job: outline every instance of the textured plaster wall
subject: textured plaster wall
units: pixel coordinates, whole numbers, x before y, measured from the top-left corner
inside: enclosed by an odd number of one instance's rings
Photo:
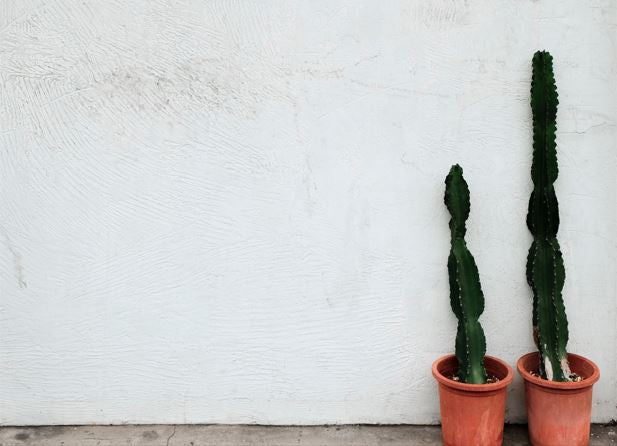
[[[524,222],[530,187],[531,138],[529,101],[530,59],[537,48],[553,52],[560,98],[558,125],[560,175],[556,184],[563,219],[559,235],[567,269],[565,299],[570,320],[570,350],[595,359],[603,371],[594,393],[593,419],[602,422],[617,417],[617,187],[616,123],[617,111],[617,3],[609,0],[267,1],[141,1],[3,0],[0,6],[0,424],[139,423],[433,423],[438,421],[436,386],[430,374],[431,361],[454,348],[455,321],[449,307],[446,262],[449,247],[448,216],[442,202],[444,178],[452,162],[462,163],[473,196],[468,242],[478,262],[487,306],[482,318],[490,352],[514,364],[518,356],[532,349],[530,293],[523,268],[531,239]],[[508,420],[523,421],[522,388],[518,376],[510,394]]]

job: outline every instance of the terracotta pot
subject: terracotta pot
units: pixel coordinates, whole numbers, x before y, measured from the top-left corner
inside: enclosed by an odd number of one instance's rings
[[[440,405],[443,441],[445,446],[498,446],[502,444],[507,390],[507,386],[513,381],[513,373],[511,367],[499,359],[486,355],[484,363],[488,374],[499,378],[499,382],[488,384],[468,384],[455,381],[451,379],[458,369],[458,361],[454,355],[449,355],[438,359],[432,364],[432,372],[439,385]]]
[[[593,362],[581,356],[573,354],[568,354],[568,360],[572,371],[585,379],[579,382],[560,382],[550,381],[531,375],[530,371],[537,371],[539,367],[539,352],[534,352],[522,356],[517,363],[518,370],[524,380],[529,434],[531,443],[535,446],[585,446],[589,444],[590,431],[592,396],[592,385],[599,380],[599,369]]]

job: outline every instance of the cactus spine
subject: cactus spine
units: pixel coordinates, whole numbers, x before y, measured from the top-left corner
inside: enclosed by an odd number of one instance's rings
[[[473,257],[468,249],[464,238],[466,231],[465,223],[469,215],[470,209],[469,189],[463,177],[463,170],[458,164],[451,167],[445,181],[446,187],[444,201],[451,215],[449,225],[451,233],[451,248],[448,260],[448,271],[449,275],[451,307],[457,318],[458,322],[455,350],[457,359],[459,364],[458,377],[463,383],[480,384],[486,383],[487,377],[483,362],[486,349],[486,342],[483,330],[478,320],[484,309],[484,299],[480,283],[478,270]]]
[[[534,338],[540,352],[540,373],[545,379],[557,381],[570,381],[570,371],[567,359],[566,345],[568,340],[568,328],[562,294],[565,277],[564,263],[557,238],[559,223],[558,203],[553,184],[558,175],[558,170],[555,133],[558,96],[553,72],[552,57],[549,52],[539,51],[534,54],[532,63],[533,71],[531,86],[531,105],[533,117],[533,159],[531,173],[534,188],[530,198],[527,217],[527,225],[534,238],[527,259],[527,280],[533,291],[533,316]]]

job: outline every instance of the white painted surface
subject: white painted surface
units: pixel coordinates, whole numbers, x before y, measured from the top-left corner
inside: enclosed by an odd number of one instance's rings
[[[442,201],[444,178],[452,162],[462,163],[473,196],[468,241],[479,266],[488,306],[482,318],[490,352],[514,364],[518,356],[532,349],[530,293],[523,274],[530,238],[524,222],[530,188],[531,137],[529,100],[530,60],[535,49],[549,49],[555,57],[560,101],[558,124],[560,171],[557,187],[562,219],[560,234],[567,270],[565,298],[570,321],[570,349],[596,360],[603,372],[594,394],[594,421],[617,418],[616,165],[617,3],[609,0],[497,1],[139,1],[3,0],[0,4],[0,336],[0,424],[134,423],[430,423],[438,421],[436,386],[429,372],[432,360],[453,349],[455,321],[449,307],[446,262],[449,247],[448,216]],[[508,419],[517,421],[523,418],[521,382],[517,379],[510,395]]]

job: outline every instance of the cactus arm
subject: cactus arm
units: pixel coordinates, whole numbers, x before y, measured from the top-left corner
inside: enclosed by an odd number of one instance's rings
[[[462,316],[459,320],[457,331],[456,354],[462,369],[459,373],[461,379],[468,383],[485,383],[487,378],[483,362],[486,349],[486,343],[483,330],[478,320],[484,309],[484,301],[480,283],[478,270],[474,260],[463,239],[459,238],[453,243],[452,248],[456,262],[456,281],[461,290],[466,290],[458,293],[461,302]],[[470,296],[463,297],[466,293]],[[461,344],[464,338],[465,344]]]
[[[570,381],[570,371],[567,360],[566,346],[568,339],[567,320],[562,295],[565,278],[565,271],[562,256],[557,239],[559,223],[558,203],[553,184],[558,175],[558,169],[555,134],[558,99],[552,65],[552,56],[547,52],[535,52],[532,63],[533,71],[531,90],[531,104],[533,116],[533,157],[531,173],[534,188],[530,198],[527,217],[527,225],[534,238],[527,260],[527,280],[533,292],[533,315],[534,337],[541,355],[540,372],[544,378],[557,381]]]
[[[563,301],[561,296],[565,275],[563,261],[557,240],[534,242],[532,248],[534,252],[533,259],[532,272],[534,279],[533,286],[534,294],[538,295],[536,313],[538,325],[538,346],[542,354],[541,369],[542,375],[549,379],[557,381],[568,381],[570,372],[569,368],[563,367],[562,360],[567,357],[566,347],[568,335]]]
[[[458,320],[457,333],[455,345],[455,352],[459,365],[458,376],[461,381],[474,384],[481,384],[486,383],[487,377],[483,362],[486,349],[486,343],[484,334],[478,319],[484,309],[484,299],[480,283],[478,270],[474,258],[468,249],[464,238],[466,230],[465,223],[470,211],[469,191],[462,174],[462,168],[456,164],[451,169],[446,181],[445,203],[452,216],[450,221],[451,239],[451,248],[448,260],[448,268],[450,288],[450,300],[452,309]]]

